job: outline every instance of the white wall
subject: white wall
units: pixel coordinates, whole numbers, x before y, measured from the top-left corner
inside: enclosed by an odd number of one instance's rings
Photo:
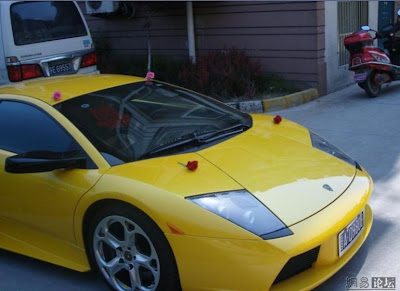
[[[348,65],[339,67],[338,52],[338,46],[344,44],[338,44],[338,9],[337,1],[325,1],[325,60],[327,64],[327,94],[336,91],[353,83],[353,72],[348,71]],[[371,28],[376,30],[378,25],[378,9],[379,1],[369,1],[368,5],[369,11],[369,22],[368,24]]]

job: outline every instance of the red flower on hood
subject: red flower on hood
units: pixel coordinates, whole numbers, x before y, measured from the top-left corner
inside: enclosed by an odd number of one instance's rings
[[[282,117],[278,115],[276,116],[275,116],[273,120],[275,124],[279,124],[282,120]]]
[[[191,171],[195,171],[198,167],[198,161],[188,161],[186,165],[187,169]]]

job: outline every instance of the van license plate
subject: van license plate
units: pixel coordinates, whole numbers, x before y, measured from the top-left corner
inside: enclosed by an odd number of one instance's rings
[[[343,230],[339,233],[338,238],[339,257],[341,257],[354,243],[361,234],[364,227],[364,210],[359,214],[358,214],[356,218],[346,226],[344,230]]]
[[[57,63],[59,64],[49,65],[49,71],[51,76],[63,74],[74,71],[73,70],[73,68],[72,63]]]

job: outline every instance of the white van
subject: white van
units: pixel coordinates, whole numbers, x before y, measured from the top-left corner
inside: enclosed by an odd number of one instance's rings
[[[95,53],[92,39],[87,24],[81,11],[76,3],[72,1],[37,1],[33,2],[17,1],[0,1],[0,8],[0,62],[0,85],[39,77],[46,77],[60,75],[82,73],[97,73],[97,58]]]

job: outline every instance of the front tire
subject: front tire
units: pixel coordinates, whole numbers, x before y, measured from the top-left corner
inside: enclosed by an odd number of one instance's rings
[[[100,209],[91,220],[90,229],[86,240],[89,257],[92,267],[100,273],[111,288],[120,291],[131,291],[144,290],[148,291],[161,290],[180,290],[179,277],[174,256],[167,240],[162,232],[154,222],[145,214],[139,210],[123,203],[118,203]]]
[[[367,78],[364,83],[364,89],[366,93],[369,97],[374,98],[378,96],[380,92],[381,89],[381,85],[376,84],[374,79],[375,77],[376,72],[372,72]]]

